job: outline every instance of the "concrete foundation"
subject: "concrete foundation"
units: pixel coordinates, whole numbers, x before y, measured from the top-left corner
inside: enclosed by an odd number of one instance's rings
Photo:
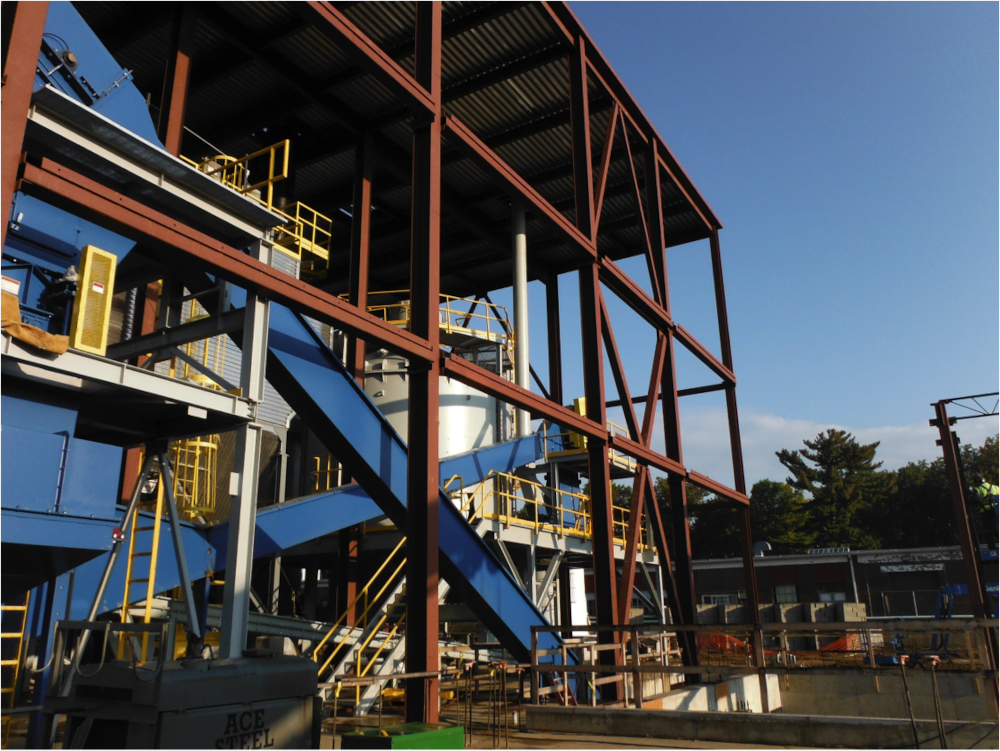
[[[908,720],[843,717],[825,717],[779,714],[764,715],[740,713],[648,710],[614,710],[550,706],[533,706],[525,708],[528,732],[559,732],[603,736],[636,736],[693,741],[829,748],[843,747],[874,748],[942,748],[936,721],[920,720],[915,721],[918,743],[914,744],[914,728]],[[948,748],[998,748],[997,723],[951,722],[944,723]]]
[[[778,680],[782,705],[785,712],[795,714],[848,716],[852,717],[910,719],[902,677],[899,668],[840,672],[815,669],[781,676]],[[938,671],[937,678],[942,714],[945,720],[979,721],[997,721],[996,697],[989,682],[982,674],[970,672]],[[932,720],[936,717],[932,677],[929,669],[913,668],[907,670],[907,679],[914,718]]]
[[[707,712],[748,712],[759,713],[763,712],[759,679],[755,675],[735,678],[724,682],[677,689],[662,698],[644,702],[644,709],[653,709]],[[781,696],[778,676],[767,675],[767,686],[770,711],[773,712],[781,708]]]

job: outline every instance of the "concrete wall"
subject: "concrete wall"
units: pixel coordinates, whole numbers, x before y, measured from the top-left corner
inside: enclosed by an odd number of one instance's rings
[[[728,681],[676,690],[654,702],[646,702],[643,708],[684,711],[717,712],[763,712],[759,678],[754,675],[735,678]],[[767,675],[767,690],[769,702],[769,711],[773,712],[781,708],[781,697],[778,676]]]
[[[909,720],[801,716],[781,714],[771,715],[644,710],[578,708],[547,705],[526,707],[526,723],[529,732],[563,732],[583,735],[662,738],[695,741],[823,748],[849,747],[860,748],[914,748],[914,731]],[[962,722],[947,722],[945,729],[948,748],[998,748],[998,725]],[[937,725],[934,721],[917,720],[916,727],[919,748],[941,748]]]
[[[815,670],[781,676],[779,680],[781,703],[785,711],[792,714],[909,719],[901,673],[897,667],[881,670],[865,670],[852,673]],[[943,717],[947,720],[980,721],[997,721],[996,699],[989,682],[979,674],[953,671],[937,671],[938,685]],[[906,670],[914,718],[931,720],[935,718],[934,694],[930,670],[918,668]]]

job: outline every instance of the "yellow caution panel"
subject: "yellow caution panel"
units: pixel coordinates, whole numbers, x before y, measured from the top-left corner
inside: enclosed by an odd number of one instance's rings
[[[76,349],[104,356],[106,350],[117,257],[113,254],[89,244],[82,249],[78,274],[77,294],[74,304],[70,332],[69,346]]]

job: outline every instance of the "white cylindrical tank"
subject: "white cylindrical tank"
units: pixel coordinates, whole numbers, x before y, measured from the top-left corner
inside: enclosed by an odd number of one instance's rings
[[[511,430],[509,409],[495,399],[453,379],[440,377],[439,454],[442,458],[490,445],[508,438]],[[365,390],[403,439],[408,439],[408,361],[401,356],[389,354],[367,360]]]

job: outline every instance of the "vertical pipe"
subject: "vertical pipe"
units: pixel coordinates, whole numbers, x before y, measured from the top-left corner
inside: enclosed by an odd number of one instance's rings
[[[515,384],[530,390],[530,374],[527,273],[526,217],[523,204],[516,202],[511,206],[513,265],[514,271],[513,288]],[[516,437],[530,436],[530,412],[519,408],[516,412]]]
[[[0,225],[0,252],[4,244],[14,194],[28,111],[35,80],[35,73],[48,7],[48,2],[22,2],[5,4],[4,14],[13,13],[9,39],[4,39],[3,84],[0,96],[3,139],[0,143],[0,165],[2,192],[3,221]]]
[[[413,673],[438,671],[439,500],[439,398],[440,360],[434,359],[424,367],[411,369],[410,377],[407,496],[407,608],[406,671]],[[413,139],[411,263],[411,332],[427,341],[434,352],[440,347],[439,305],[440,299],[441,90],[441,2],[417,3],[416,30],[415,78],[434,101],[435,113],[415,119]],[[436,723],[438,716],[438,679],[408,678],[406,682],[406,721]]]

